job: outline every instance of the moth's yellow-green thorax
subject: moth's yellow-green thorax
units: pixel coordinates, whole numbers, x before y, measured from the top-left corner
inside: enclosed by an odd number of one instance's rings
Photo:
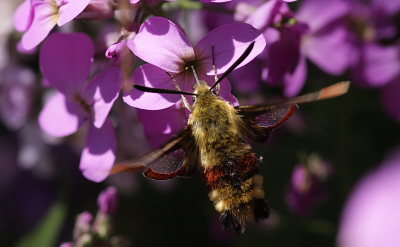
[[[194,137],[199,147],[201,163],[204,169],[208,169],[220,164],[224,157],[228,155],[234,159],[238,157],[243,153],[243,149],[250,149],[250,146],[246,145],[244,146],[240,145],[243,143],[240,129],[242,128],[244,124],[242,119],[237,113],[236,109],[228,102],[213,93],[205,81],[201,81],[195,86],[196,99],[194,103],[192,113],[189,119],[189,123],[192,127]]]

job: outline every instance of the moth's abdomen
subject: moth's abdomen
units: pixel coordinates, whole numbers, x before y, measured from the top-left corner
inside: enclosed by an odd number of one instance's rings
[[[264,192],[262,187],[263,181],[263,177],[258,172],[258,159],[254,153],[250,152],[238,159],[234,160],[229,160],[223,164],[215,166],[212,169],[206,170],[204,174],[208,185],[211,191],[209,197],[214,203],[215,208],[220,214],[220,220],[225,229],[230,229],[242,234],[245,230],[246,220],[256,220],[269,217],[269,209],[267,203],[264,199]]]

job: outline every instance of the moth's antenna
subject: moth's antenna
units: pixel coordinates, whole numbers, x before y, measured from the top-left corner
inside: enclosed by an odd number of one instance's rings
[[[252,50],[254,46],[255,42],[254,40],[246,49],[244,52],[236,61],[227,71],[223,73],[221,77],[210,87],[210,91],[217,85],[228,75],[242,62],[245,60]]]
[[[191,106],[187,100],[182,94],[181,97],[185,107],[191,112],[192,111],[192,107]],[[167,74],[172,80],[176,88],[180,91],[181,91],[181,89],[179,85],[173,76],[168,72],[166,72]]]
[[[191,66],[191,68],[193,72],[196,82],[197,85],[201,84],[200,83],[198,76],[194,68],[194,66]]]
[[[197,96],[197,94],[183,91],[167,89],[156,88],[152,88],[136,84],[133,87],[139,90],[144,92],[157,93],[173,94],[188,95]]]

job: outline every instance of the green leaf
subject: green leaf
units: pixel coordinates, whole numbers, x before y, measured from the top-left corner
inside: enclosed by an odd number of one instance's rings
[[[34,247],[38,246],[43,247],[54,247],[56,243],[58,235],[62,226],[62,224],[66,216],[66,208],[64,204],[60,201],[54,204],[49,210],[47,214],[41,222],[30,232],[17,243],[15,247]]]

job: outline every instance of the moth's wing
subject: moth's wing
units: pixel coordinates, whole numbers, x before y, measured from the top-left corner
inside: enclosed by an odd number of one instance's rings
[[[296,111],[297,105],[294,104],[290,105],[283,105],[279,106],[273,105],[265,105],[247,106],[237,107],[237,112],[242,118],[245,124],[243,131],[245,135],[253,140],[260,142],[266,141],[269,137],[270,131],[278,127],[288,120],[292,114]]]
[[[288,120],[291,115],[296,111],[298,104],[322,100],[339,96],[345,94],[348,90],[350,83],[351,82],[346,81],[340,82],[324,88],[318,91],[303,95],[290,99],[277,101],[272,104],[264,105],[247,105],[236,107],[237,112],[242,118],[245,123],[243,134],[256,141],[264,141],[268,138],[270,131],[278,127]]]
[[[184,156],[182,167],[179,171],[177,175],[177,176],[182,177],[190,177],[193,173],[196,167],[199,167],[200,163],[199,162],[199,149],[196,145],[196,144],[193,137],[189,143],[188,141],[188,145],[185,157]]]
[[[113,174],[128,171],[135,171],[144,170],[144,175],[150,178],[160,180],[170,179],[176,176],[187,176],[192,169],[197,166],[198,156],[198,152],[190,127],[187,127],[174,138],[172,139],[163,146],[155,150],[133,162],[122,163],[114,165],[111,174]]]

